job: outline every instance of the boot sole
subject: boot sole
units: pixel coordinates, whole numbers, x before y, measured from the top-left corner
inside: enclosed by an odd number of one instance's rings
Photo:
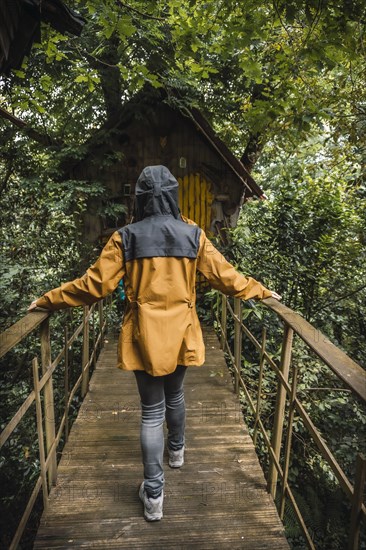
[[[169,467],[175,469],[181,468],[184,464],[184,462],[183,460],[181,464],[176,464],[168,462]]]

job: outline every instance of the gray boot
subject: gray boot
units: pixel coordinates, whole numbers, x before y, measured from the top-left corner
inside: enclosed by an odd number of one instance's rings
[[[168,463],[171,468],[180,468],[184,463],[184,452],[185,448],[184,446],[180,449],[175,451],[168,448],[168,451],[169,459]]]
[[[156,498],[148,497],[148,496],[144,488],[144,482],[142,482],[139,491],[139,497],[144,505],[144,516],[147,521],[156,521],[160,520],[163,516],[163,503],[164,497],[163,490],[160,496]]]

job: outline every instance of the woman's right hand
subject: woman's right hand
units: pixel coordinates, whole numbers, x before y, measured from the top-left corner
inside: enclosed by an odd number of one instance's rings
[[[36,302],[37,304],[37,299],[33,301],[28,308],[28,312],[30,312],[37,308]]]

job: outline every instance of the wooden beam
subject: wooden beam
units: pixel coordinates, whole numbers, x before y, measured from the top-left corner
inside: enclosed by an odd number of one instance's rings
[[[298,335],[330,368],[345,384],[352,392],[364,401],[366,401],[366,372],[359,364],[354,361],[344,352],[335,345],[319,330],[313,326],[300,315],[273,298],[268,298],[263,300],[263,304],[273,311],[295,331]]]
[[[362,506],[366,475],[366,459],[364,455],[358,453],[356,461],[355,489],[352,501],[351,520],[350,535],[349,539],[348,550],[357,550],[359,547],[359,543],[360,525],[362,517]]]
[[[36,406],[36,415],[39,451],[39,455],[41,475],[42,481],[43,501],[44,509],[47,510],[48,506],[48,498],[47,475],[47,470],[45,462],[46,461],[45,454],[44,444],[43,425],[43,420],[41,400],[39,381],[38,366],[38,361],[36,357],[32,360],[33,374],[33,379],[35,396]]]
[[[2,333],[0,335],[0,358],[2,357],[36,328],[51,314],[47,311],[35,311],[28,314]]]
[[[235,312],[234,321],[234,356],[236,368],[235,377],[235,393],[239,396],[239,378],[241,370],[241,364],[242,342],[242,334],[241,327],[242,315],[241,298],[234,298],[234,314]]]
[[[89,348],[89,320],[91,313],[88,306],[83,306],[83,327],[82,362],[82,387],[81,394],[83,398],[84,398],[88,390],[89,380],[89,369],[90,365]]]
[[[274,424],[272,435],[272,446],[277,460],[280,461],[280,455],[283,431],[285,407],[286,401],[286,391],[282,384],[282,380],[278,380]],[[281,356],[280,369],[284,379],[288,382],[292,351],[293,337],[293,329],[286,324],[284,330]],[[271,494],[274,500],[276,495],[277,477],[277,471],[271,458],[270,460],[267,489]]]
[[[51,376],[45,384],[44,389],[44,419],[46,442],[46,450],[48,455],[55,439],[55,410],[54,403],[53,380]],[[41,325],[40,333],[41,349],[41,355],[42,375],[46,374],[52,367],[51,348],[50,336],[49,317]],[[52,454],[48,475],[49,489],[56,484],[57,470],[57,464],[56,449]]]

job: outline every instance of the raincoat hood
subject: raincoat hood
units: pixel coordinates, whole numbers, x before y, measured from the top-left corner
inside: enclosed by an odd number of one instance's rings
[[[167,167],[160,165],[145,167],[138,178],[135,191],[136,199],[136,216],[135,221],[137,222],[147,217],[154,216],[170,215],[177,219],[180,219],[180,213],[178,205],[178,183]]]

